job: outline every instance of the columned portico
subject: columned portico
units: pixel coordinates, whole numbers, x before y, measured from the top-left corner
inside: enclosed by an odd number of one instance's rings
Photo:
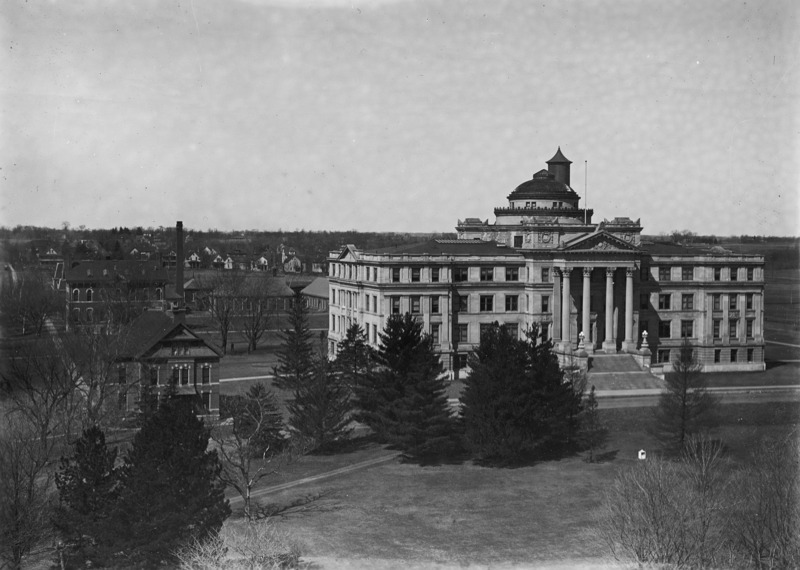
[[[614,276],[615,268],[607,266],[606,271],[605,311],[605,335],[602,347],[604,351],[611,352],[616,352],[616,341],[613,334],[613,298]]]
[[[623,352],[635,352],[636,348],[636,344],[633,335],[633,268],[629,267],[625,269],[626,273],[625,304],[625,313],[624,317],[625,329],[625,336],[622,345]]]
[[[588,352],[593,352],[594,342],[595,339],[591,338],[590,307],[591,307],[590,284],[592,269],[591,267],[583,267],[583,274],[582,307],[582,330],[584,337],[584,349]]]

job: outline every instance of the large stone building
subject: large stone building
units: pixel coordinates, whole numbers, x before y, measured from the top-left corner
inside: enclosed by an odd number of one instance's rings
[[[348,326],[358,322],[374,345],[389,314],[409,312],[419,317],[439,350],[444,366],[453,372],[465,367],[467,354],[478,344],[482,329],[494,322],[504,323],[519,334],[536,324],[544,338],[552,339],[561,356],[622,352],[636,354],[643,365],[662,371],[676,355],[676,349],[687,339],[705,370],[760,370],[764,368],[764,257],[738,254],[716,247],[698,247],[643,241],[640,221],[624,217],[592,223],[592,210],[579,208],[580,197],[570,186],[570,162],[559,150],[547,165],[510,193],[507,206],[495,208],[495,223],[469,218],[457,223],[458,240],[437,240],[367,252],[350,245],[330,254],[330,301],[329,350],[333,355]]]

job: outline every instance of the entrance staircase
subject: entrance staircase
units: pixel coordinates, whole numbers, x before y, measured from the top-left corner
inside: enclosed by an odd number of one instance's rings
[[[590,358],[589,367],[587,375],[587,387],[594,385],[597,390],[632,389],[660,389],[664,387],[664,381],[647,371],[643,370],[632,356],[628,354],[605,354],[597,351]]]

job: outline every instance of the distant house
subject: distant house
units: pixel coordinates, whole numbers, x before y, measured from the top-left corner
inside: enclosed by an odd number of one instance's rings
[[[283,263],[283,268],[286,273],[299,273],[303,270],[303,265],[301,261],[295,256],[291,256],[286,259]]]
[[[118,305],[124,310],[165,309],[165,290],[168,280],[166,269],[159,262],[149,261],[91,260],[75,262],[64,269],[63,279],[65,283],[67,331],[72,326],[88,325],[100,326],[114,319],[114,315],[108,312]]]
[[[39,253],[38,256],[39,263],[44,266],[54,267],[63,261],[63,256],[59,253],[52,247],[50,247],[43,253]]]
[[[309,310],[316,312],[327,312],[329,303],[329,281],[327,277],[319,277],[301,291],[301,293]]]
[[[254,264],[256,270],[261,271],[267,271],[269,267],[269,263],[266,257],[262,255],[257,259],[256,259]]]
[[[147,311],[131,324],[130,331],[124,340],[124,347],[118,359],[118,383],[127,388],[120,391],[120,404],[129,412],[139,411],[142,393],[147,389],[157,398],[171,385],[175,387],[176,397],[193,400],[200,415],[219,416],[219,387],[221,350],[197,335],[180,319],[168,313],[159,311]]]
[[[196,269],[200,268],[202,264],[202,260],[200,256],[197,252],[192,252],[184,261],[184,267],[192,269]]]
[[[161,260],[164,267],[169,268],[175,268],[177,265],[177,253],[173,250],[161,253]]]

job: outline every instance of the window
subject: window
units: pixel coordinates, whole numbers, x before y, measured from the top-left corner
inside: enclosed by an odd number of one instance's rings
[[[659,349],[657,352],[657,363],[670,363],[670,349]]]
[[[549,323],[541,323],[541,333],[540,335],[543,341],[546,341],[549,337]]]
[[[117,383],[123,385],[127,383],[126,368],[123,366],[119,366],[117,369]]]
[[[209,384],[210,382],[210,368],[209,366],[205,366],[200,370],[202,370],[202,374],[201,376],[202,380],[202,384]]]
[[[746,293],[746,310],[753,310],[754,306],[754,294],[750,293]]]
[[[421,296],[413,296],[410,298],[411,314],[421,314]]]
[[[659,304],[658,306],[659,310],[667,310],[671,309],[671,294],[659,294]]]
[[[556,201],[552,202],[552,207],[553,209],[557,209],[558,207],[558,202],[554,202]]]
[[[754,338],[754,320],[752,319],[747,319],[746,322],[746,337],[751,339]]]
[[[372,326],[372,332],[373,342],[376,343],[378,342],[378,335],[377,326],[378,325],[374,324]]]
[[[671,279],[671,268],[669,267],[659,267],[658,273],[659,275],[659,280],[662,281],[670,281]]]
[[[414,282],[418,282],[420,281],[420,277],[421,269],[419,268],[412,268],[411,271],[411,281]]]
[[[715,349],[714,352],[714,362],[717,363],[721,362],[721,350],[719,349]]]
[[[685,281],[692,281],[694,278],[694,274],[693,267],[682,267],[681,272],[682,280]]]
[[[480,336],[482,337],[492,328],[492,324],[490,323],[480,323],[479,326]]]
[[[754,279],[754,268],[750,267],[749,266],[746,270],[746,280],[749,281],[753,281]]]
[[[468,324],[465,323],[457,325],[458,342],[468,342]]]
[[[736,294],[731,294],[729,297],[729,309],[732,310],[737,310],[738,308],[738,295]]]
[[[440,329],[441,325],[437,323],[433,323],[435,324],[431,324],[431,336],[433,344],[438,345],[440,342]]]
[[[156,292],[156,299],[159,301],[163,300],[162,299],[162,289],[158,288],[157,288],[155,292]]]
[[[640,310],[647,310],[649,306],[649,294],[645,293],[641,293],[643,294],[640,294]]]
[[[681,301],[681,306],[682,310],[691,310],[694,308],[693,305],[694,294],[682,294]]]
[[[398,297],[392,297],[390,298],[391,306],[391,314],[400,314],[400,298]]]
[[[393,267],[391,270],[391,281],[397,283],[395,282],[400,282],[400,268],[398,267]]]
[[[694,322],[693,320],[681,320],[681,338],[693,338],[694,334],[693,326]]]
[[[79,289],[75,288],[72,292],[72,301],[74,302],[78,302],[79,300],[80,294]]]
[[[716,267],[713,269],[714,281],[720,281],[721,279],[721,269],[720,267]]]
[[[336,305],[336,289],[331,289],[331,304]]]
[[[86,301],[90,302],[93,301],[93,290],[91,289],[87,289],[86,294]]]
[[[721,309],[721,294],[713,294],[712,297],[712,307],[713,311],[720,311]]]
[[[508,332],[510,336],[514,339],[518,339],[519,333],[519,327],[517,323],[504,323],[503,327],[504,326]]]
[[[182,385],[184,385],[188,384],[189,380],[189,372],[188,368],[184,368],[186,367],[180,369],[180,381]]]
[[[514,236],[513,239],[513,247],[518,248],[524,247],[523,246],[523,236]]]
[[[733,362],[737,362],[738,360],[738,349],[731,349],[730,356],[730,361]]]
[[[453,281],[458,282],[464,282],[468,280],[468,267],[457,267],[453,269]]]
[[[519,281],[519,269],[515,267],[510,267],[505,269],[505,281]]]
[[[211,394],[210,392],[206,392],[202,394],[202,398],[204,409],[205,411],[209,411],[211,408]]]
[[[372,312],[377,313],[377,302],[378,296],[376,295],[374,295],[372,299],[373,303],[372,308]]]
[[[545,295],[544,294],[541,298],[541,312],[546,313],[550,311],[549,304],[549,296]]]
[[[721,338],[721,320],[719,319],[714,319],[713,322],[713,338],[717,339]]]
[[[480,295],[480,312],[489,312],[493,311],[493,295]]]
[[[505,309],[507,312],[512,311],[518,311],[518,296],[514,295],[507,295],[505,298]]]
[[[733,339],[738,338],[738,319],[730,319],[729,322],[729,337]]]
[[[754,349],[750,348],[748,348],[746,354],[747,362],[753,362],[754,358]]]
[[[440,297],[438,296],[432,296],[431,299],[431,313],[435,314],[439,314],[440,312]]]
[[[431,282],[439,282],[440,278],[440,269],[438,268],[431,268]]]
[[[737,281],[738,279],[738,267],[731,267],[730,270],[730,281]]]
[[[91,323],[92,321],[93,323],[93,312],[94,312],[92,308],[88,308],[86,312],[86,321]]]
[[[542,267],[541,270],[541,281],[544,282],[550,282],[550,268],[548,267]]]
[[[151,367],[148,372],[150,385],[153,386],[157,386],[158,384],[158,368],[156,367]]]
[[[659,338],[671,338],[671,321],[659,321],[658,330],[658,334]]]
[[[458,369],[462,369],[467,367],[468,359],[468,354],[457,354],[456,357],[456,366]]]
[[[489,281],[493,281],[494,272],[494,268],[480,268],[480,281],[488,282]]]

